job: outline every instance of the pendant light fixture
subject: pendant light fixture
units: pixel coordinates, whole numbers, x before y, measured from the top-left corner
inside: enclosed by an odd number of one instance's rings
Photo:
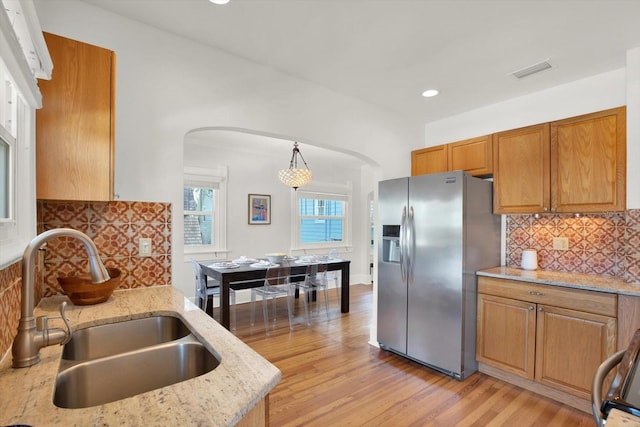
[[[309,169],[298,147],[298,143],[294,141],[293,153],[290,162],[289,169],[283,169],[279,171],[279,178],[284,184],[293,188],[294,190],[307,184],[311,181],[312,173]],[[299,155],[306,169],[298,169],[297,160],[298,155]]]

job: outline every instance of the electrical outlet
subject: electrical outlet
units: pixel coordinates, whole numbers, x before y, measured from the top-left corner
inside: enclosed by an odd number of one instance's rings
[[[564,251],[569,249],[569,241],[567,237],[554,237],[553,240],[553,249],[556,250],[562,250]]]
[[[140,238],[139,241],[139,256],[142,257],[146,257],[151,256],[152,248],[151,238]]]

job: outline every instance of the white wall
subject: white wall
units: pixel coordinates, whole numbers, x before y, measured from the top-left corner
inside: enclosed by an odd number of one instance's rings
[[[409,151],[419,147],[424,139],[423,124],[410,121],[376,107],[211,48],[206,47],[107,12],[90,5],[72,0],[35,0],[42,27],[46,31],[114,50],[117,58],[115,190],[122,200],[166,201],[173,203],[172,277],[175,287],[182,288],[183,269],[181,204],[182,199],[183,147],[184,136],[192,129],[227,126],[261,131],[277,135],[289,135],[304,143],[366,153],[374,164],[380,165],[379,179],[406,176],[410,170]],[[364,270],[360,256],[352,265],[353,272]]]

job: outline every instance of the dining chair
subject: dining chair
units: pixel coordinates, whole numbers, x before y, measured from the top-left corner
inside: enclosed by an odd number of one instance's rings
[[[293,330],[293,294],[291,293],[290,278],[290,269],[289,265],[284,263],[281,265],[275,264],[268,267],[266,271],[263,286],[251,289],[251,311],[250,324],[254,327],[255,317],[255,313],[256,297],[260,296],[262,300],[263,314],[265,330],[266,335],[270,335],[270,331],[268,311],[268,300],[271,299],[273,306],[273,321],[276,321],[277,298],[282,296],[286,297],[290,330]]]
[[[328,268],[327,263],[318,262],[307,265],[307,277],[305,282],[298,285],[298,288],[305,293],[304,301],[305,309],[305,314],[313,311],[308,308],[309,301],[311,301],[310,296],[315,292],[318,297],[318,291],[322,291],[324,296],[324,301],[327,318],[329,318],[328,288],[329,281]],[[310,323],[310,315],[307,314],[307,319],[309,325]],[[318,312],[320,310],[318,306]]]
[[[214,304],[214,299],[217,297],[221,299],[222,294],[220,284],[217,280],[209,279],[209,282],[213,282],[213,286],[207,286],[208,281],[202,273],[201,265],[195,259],[191,259],[195,275],[196,287],[196,299],[199,299],[203,301],[200,308],[206,313],[209,297],[212,297],[212,304]],[[235,306],[236,298],[234,289],[229,289],[231,304],[231,329],[235,331],[236,319]],[[213,316],[213,307],[212,309],[212,318]]]

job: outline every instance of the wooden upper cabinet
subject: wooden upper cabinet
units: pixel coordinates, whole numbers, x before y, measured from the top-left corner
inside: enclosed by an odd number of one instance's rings
[[[589,212],[622,211],[626,205],[626,107],[617,108],[558,121],[551,123],[551,189],[551,206],[553,212]]]
[[[493,135],[494,203],[494,212],[503,214],[545,212],[549,211],[550,201],[550,148],[549,125],[547,123],[498,133]]]
[[[39,85],[43,99],[43,107],[36,112],[36,159],[37,199],[109,201],[113,199],[114,147],[114,131],[115,55],[112,51],[56,35],[45,33],[45,38],[54,66],[51,80],[40,80]]]
[[[447,145],[441,145],[412,151],[411,156],[411,176],[443,172],[448,171],[447,161],[448,162]]]
[[[493,174],[492,135],[488,135],[448,144],[448,166],[449,170],[463,170],[475,176]]]
[[[492,140],[490,135],[479,137],[447,144],[416,150],[412,152],[412,176],[458,170],[462,170],[475,176],[484,175],[488,175],[492,173]]]
[[[626,204],[626,107],[613,109],[557,121],[494,134],[494,213],[506,214],[515,213],[570,213],[624,211]]]

